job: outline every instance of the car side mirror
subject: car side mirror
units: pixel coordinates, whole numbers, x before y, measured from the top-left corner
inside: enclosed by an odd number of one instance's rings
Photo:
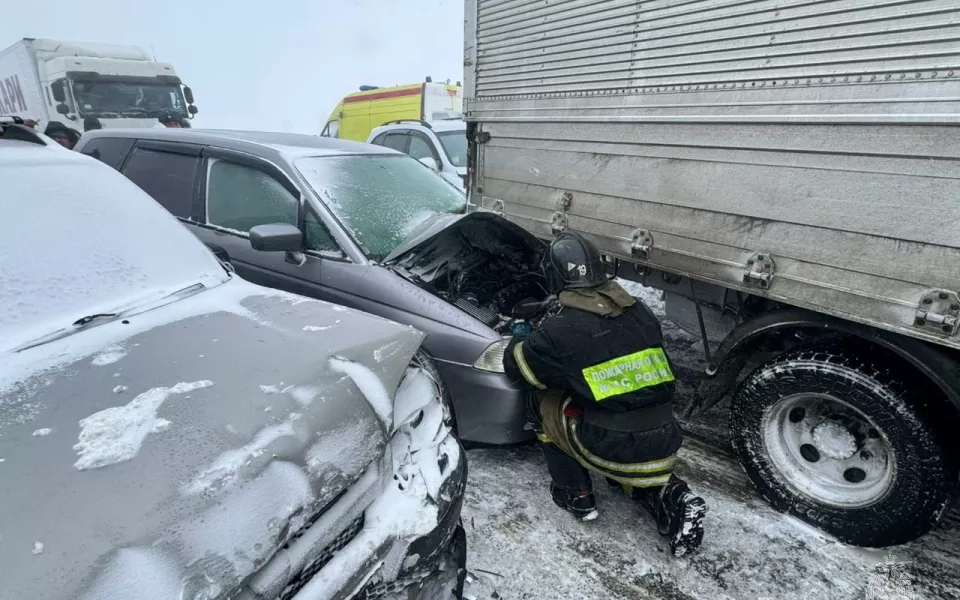
[[[65,87],[64,86],[63,80],[58,80],[51,83],[51,90],[53,94],[54,99],[59,103],[65,103],[66,101]]]
[[[420,159],[419,158],[419,162],[430,168],[436,172],[440,172],[440,167],[436,159],[432,157],[424,157]]]
[[[299,228],[288,223],[272,223],[252,227],[249,232],[249,240],[251,245],[255,250],[269,252],[298,252],[302,249],[303,234]]]

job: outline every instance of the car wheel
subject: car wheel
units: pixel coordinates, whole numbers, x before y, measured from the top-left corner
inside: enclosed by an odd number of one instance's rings
[[[822,529],[851,545],[878,547],[900,544],[920,537],[936,525],[955,493],[956,473],[945,444],[930,423],[919,411],[918,391],[887,368],[848,352],[833,350],[796,350],[761,366],[744,380],[733,400],[730,426],[733,445],[740,461],[756,488],[777,510],[790,513]]]
[[[454,412],[451,398],[447,387],[444,383],[436,364],[433,360],[423,349],[417,351],[410,365],[421,369],[428,374],[438,387],[445,409],[447,423],[456,435],[456,418]]]

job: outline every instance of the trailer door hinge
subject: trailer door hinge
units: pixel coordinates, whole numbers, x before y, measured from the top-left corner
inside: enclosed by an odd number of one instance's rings
[[[649,230],[641,229],[637,229],[632,233],[631,250],[632,255],[642,260],[648,260],[650,257],[650,252],[654,245],[654,240],[652,234]]]
[[[477,131],[474,135],[474,141],[479,144],[484,144],[488,142],[491,138],[490,132],[481,131]]]
[[[944,334],[953,335],[957,333],[960,328],[960,295],[956,292],[944,290],[935,290],[922,296],[915,315],[914,326],[923,328],[936,330]]]
[[[553,234],[556,235],[566,230],[569,224],[566,214],[557,212],[552,215],[551,228]]]
[[[743,276],[743,283],[752,286],[767,290],[771,285],[776,269],[775,263],[771,255],[765,252],[757,252],[748,259]]]

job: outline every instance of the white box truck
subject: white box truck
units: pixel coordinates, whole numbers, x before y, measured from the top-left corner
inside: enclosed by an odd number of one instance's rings
[[[148,53],[138,47],[26,38],[0,52],[0,115],[8,115],[37,120],[41,129],[54,120],[82,133],[85,120],[90,117],[98,119],[103,127],[152,127],[158,124],[158,117],[168,114],[181,118],[190,118],[197,113],[191,88],[183,86],[172,65],[155,61]]]
[[[703,338],[709,368],[686,417],[692,418],[729,397],[731,444],[757,489],[773,504],[855,545],[884,546],[912,540],[935,527],[957,490],[960,405],[960,2],[943,0],[465,0],[465,108],[470,143],[469,194],[472,209],[496,211],[545,240],[564,230],[577,230],[597,244],[621,275],[664,290],[668,317]]]

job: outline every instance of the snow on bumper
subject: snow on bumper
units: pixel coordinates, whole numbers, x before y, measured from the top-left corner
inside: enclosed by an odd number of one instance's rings
[[[448,550],[460,520],[460,513],[467,474],[464,452],[449,428],[449,415],[429,374],[411,367],[396,393],[394,431],[381,473],[380,479],[387,479],[378,495],[363,512],[363,528],[294,596],[295,600],[318,600],[350,597],[362,590],[397,581],[412,581],[430,575]],[[368,471],[356,485],[361,486],[374,475]],[[351,502],[351,498],[345,497],[339,503]]]

